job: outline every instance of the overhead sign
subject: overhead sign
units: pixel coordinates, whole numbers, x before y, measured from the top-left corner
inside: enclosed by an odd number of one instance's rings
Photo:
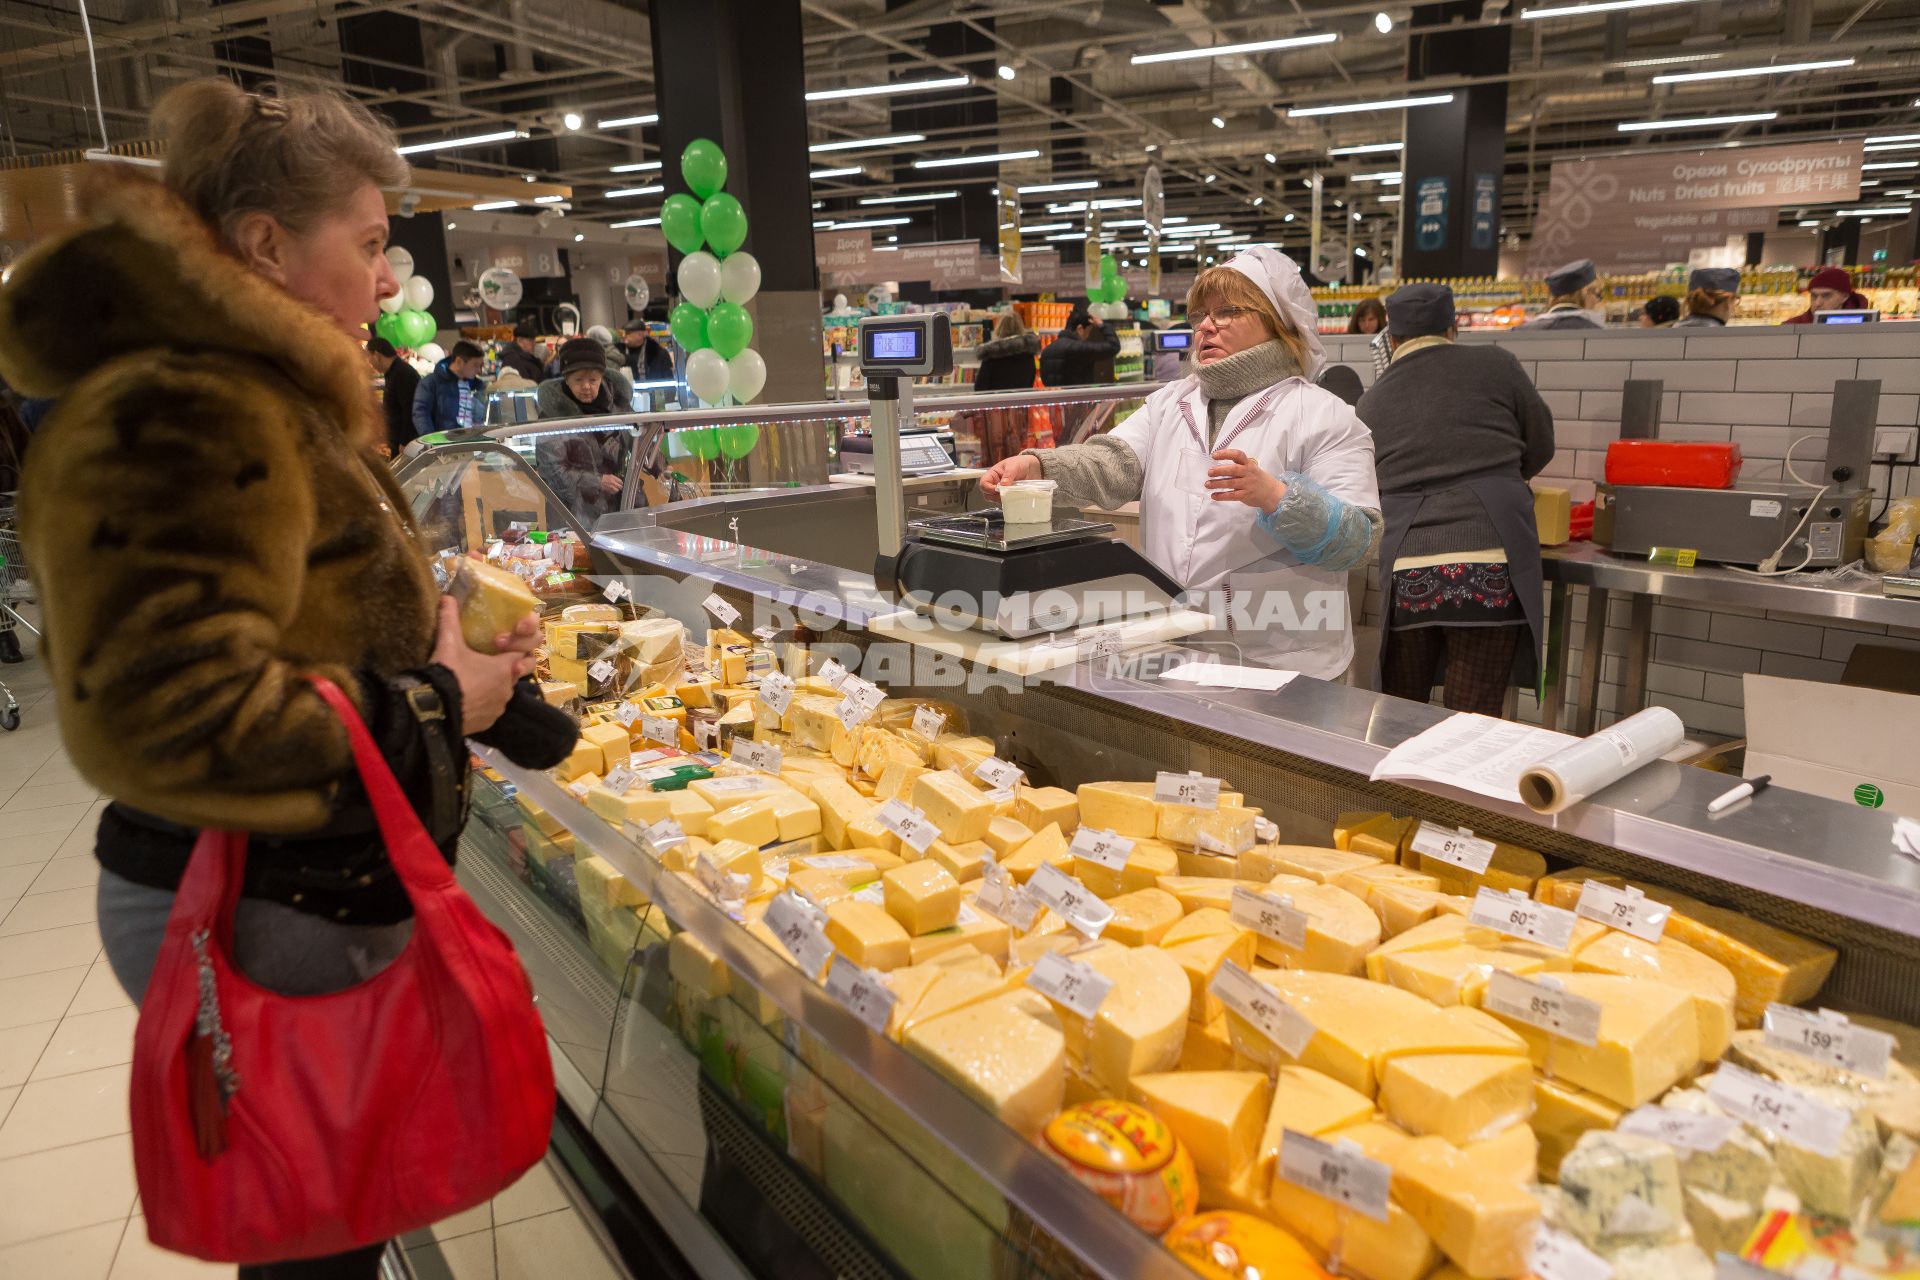
[[[874,278],[870,231],[815,232],[816,263],[823,286],[848,286],[865,283]]]

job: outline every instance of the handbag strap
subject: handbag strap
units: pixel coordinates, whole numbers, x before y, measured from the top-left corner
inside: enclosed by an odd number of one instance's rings
[[[451,868],[433,843],[352,702],[332,681],[311,673],[306,677],[339,717],[347,730],[356,765],[381,833],[388,857],[404,885],[411,891],[442,888],[453,880]]]

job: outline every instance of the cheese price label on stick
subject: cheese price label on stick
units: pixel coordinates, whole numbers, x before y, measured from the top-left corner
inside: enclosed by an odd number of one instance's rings
[[[1049,952],[1042,955],[1027,975],[1026,985],[1083,1017],[1092,1018],[1112,988],[1113,981],[1088,966],[1068,959],[1057,952]]]
[[[639,775],[627,765],[620,765],[609,771],[602,784],[608,790],[615,794],[624,796],[635,785],[640,781]]]
[[[641,720],[643,739],[671,746],[678,743],[677,724],[671,718],[642,715]]]
[[[912,724],[913,731],[921,737],[930,740],[937,738],[945,726],[947,718],[945,714],[929,706],[922,705],[915,709]]]
[[[825,988],[829,995],[852,1012],[874,1032],[884,1035],[896,998],[878,976],[846,959],[843,955],[835,954],[825,982]]]
[[[885,802],[874,812],[875,820],[922,855],[939,834],[939,828],[919,810],[896,798]]]
[[[1285,1180],[1327,1200],[1380,1222],[1388,1221],[1391,1169],[1387,1164],[1367,1157],[1356,1144],[1327,1142],[1287,1128],[1283,1133],[1279,1156],[1279,1171]]]
[[[1614,1273],[1612,1264],[1586,1247],[1571,1235],[1542,1223],[1538,1228],[1530,1246],[1528,1268],[1537,1280],[1610,1280]]]
[[[848,676],[848,672],[844,665],[833,659],[828,659],[823,662],[820,671],[821,678],[832,688],[841,689]]]
[[[1622,1118],[1616,1127],[1620,1131],[1655,1139],[1690,1151],[1709,1152],[1718,1150],[1738,1127],[1734,1119],[1720,1115],[1705,1115],[1650,1105],[1639,1107]]]
[[[1505,935],[1533,941],[1550,948],[1563,951],[1569,949],[1577,919],[1575,913],[1532,900],[1518,890],[1503,892],[1483,887],[1476,894],[1469,917],[1471,924],[1492,929]]]
[[[740,611],[715,593],[711,593],[702,602],[703,608],[724,627],[729,627],[740,618]]]
[[[776,671],[763,676],[757,688],[757,698],[774,713],[784,715],[790,707],[795,691],[795,684],[791,677]]]
[[[980,908],[1023,933],[1031,928],[1043,905],[1025,892],[1006,871],[990,858],[982,858],[984,874],[974,900]]]
[[[713,897],[724,904],[737,904],[743,901],[750,884],[746,876],[733,874],[718,865],[704,852],[695,859],[695,876]]]
[[[614,719],[624,727],[631,728],[634,722],[642,718],[644,712],[639,704],[630,702],[622,702],[614,712]]]
[[[1490,975],[1481,1006],[1486,1010],[1532,1026],[1564,1039],[1588,1046],[1597,1045],[1602,1009],[1598,1002],[1576,995],[1546,981],[1530,980],[1497,968]]]
[[[771,643],[779,633],[779,629],[771,625],[755,628],[752,635],[763,643]]]
[[[617,672],[615,664],[603,658],[596,661],[588,667],[587,672],[590,679],[598,683],[604,683],[611,680]]]
[[[1298,1058],[1316,1033],[1315,1025],[1235,962],[1226,961],[1217,969],[1208,990],[1230,1010],[1246,1021],[1290,1058]]]
[[[686,842],[686,835],[676,820],[668,818],[645,827],[638,831],[636,838],[643,852],[657,860],[662,859],[667,851]],[[627,830],[634,831],[630,824]]]
[[[1844,1015],[1827,1010],[1815,1012],[1776,1003],[1768,1005],[1764,1018],[1765,1039],[1769,1046],[1872,1078],[1884,1079],[1887,1075],[1894,1042],[1889,1034],[1851,1023]]]
[[[871,717],[885,697],[885,691],[878,686],[859,677],[848,675],[840,687],[843,698],[837,709],[837,716],[848,729],[862,724]]]
[[[1476,837],[1466,829],[1456,829],[1422,821],[1410,842],[1410,847],[1417,852],[1461,868],[1475,875],[1483,874],[1489,866],[1496,848],[1495,842]]]
[[[997,790],[1009,790],[1019,783],[1024,776],[1023,771],[1013,764],[995,757],[991,757],[981,762],[974,770],[974,776],[983,782],[990,788]]]
[[[1073,855],[1113,870],[1123,870],[1134,847],[1134,841],[1109,830],[1094,830],[1083,826],[1076,829],[1069,851]]]
[[[611,579],[603,592],[603,596],[608,602],[616,604],[623,599],[631,597],[631,591],[621,579]]]
[[[1578,915],[1653,943],[1660,941],[1672,910],[1669,906],[1648,900],[1642,891],[1634,887],[1616,888],[1591,879],[1584,883],[1575,910]]]
[[[1726,1113],[1768,1130],[1805,1149],[1830,1158],[1837,1153],[1849,1124],[1849,1112],[1818,1100],[1793,1087],[1772,1081],[1723,1062],[1717,1069],[1708,1091],[1710,1099]]]
[[[1230,902],[1230,916],[1234,923],[1252,929],[1257,933],[1284,946],[1297,950],[1306,948],[1309,916],[1293,906],[1290,898],[1283,895],[1278,896],[1236,885],[1232,890]]]
[[[1162,771],[1155,776],[1155,802],[1177,804],[1199,808],[1217,808],[1219,803],[1220,779],[1205,777],[1196,772],[1178,773]]]
[[[826,938],[816,909],[789,891],[778,895],[769,903],[764,922],[803,971],[811,977],[817,976],[833,952],[832,944]]]
[[[1077,879],[1049,863],[1042,863],[1029,879],[1025,887],[1028,894],[1061,916],[1069,925],[1088,938],[1097,938],[1114,916],[1113,910]]]
[[[779,774],[782,762],[782,750],[776,746],[747,739],[736,738],[732,743],[730,757],[733,761],[768,774]]]

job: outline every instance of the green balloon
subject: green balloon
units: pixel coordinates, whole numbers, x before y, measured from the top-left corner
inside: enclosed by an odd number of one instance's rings
[[[715,428],[711,427],[685,429],[679,433],[689,452],[703,461],[710,461],[719,456],[720,448]]]
[[[725,155],[717,143],[705,138],[696,138],[687,145],[681,157],[681,173],[689,188],[704,201],[726,185],[728,167]]]
[[[701,228],[709,245],[717,258],[723,258],[740,248],[747,236],[748,222],[742,206],[734,196],[723,192],[714,195],[704,201],[700,213]]]
[[[689,302],[681,302],[674,307],[669,316],[669,327],[674,340],[685,352],[690,353],[710,346],[708,317],[706,313]]]
[[[663,202],[660,213],[662,234],[674,248],[683,254],[691,253],[700,248],[703,241],[700,201],[683,193],[675,193]]]
[[[397,347],[406,345],[405,336],[405,324],[399,312],[381,314],[375,325],[375,331],[377,335]]]
[[[1099,270],[1102,280],[1111,281],[1119,278],[1119,271],[1115,259],[1109,254],[1102,254],[1099,261]]]
[[[745,309],[737,304],[723,300],[717,303],[706,313],[707,335],[713,348],[724,358],[730,360],[751,344],[754,323]]]
[[[719,450],[730,459],[739,459],[748,455],[758,443],[761,429],[755,424],[735,424],[715,429]]]
[[[406,345],[416,348],[431,342],[437,330],[434,322],[429,313],[416,309],[405,309],[398,314],[403,323]]]

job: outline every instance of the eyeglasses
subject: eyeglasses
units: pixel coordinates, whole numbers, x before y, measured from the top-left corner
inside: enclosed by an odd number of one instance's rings
[[[1255,313],[1255,308],[1238,306],[1223,306],[1208,310],[1194,311],[1189,314],[1189,323],[1196,326],[1203,321],[1210,321],[1216,329],[1224,328],[1237,318]]]

